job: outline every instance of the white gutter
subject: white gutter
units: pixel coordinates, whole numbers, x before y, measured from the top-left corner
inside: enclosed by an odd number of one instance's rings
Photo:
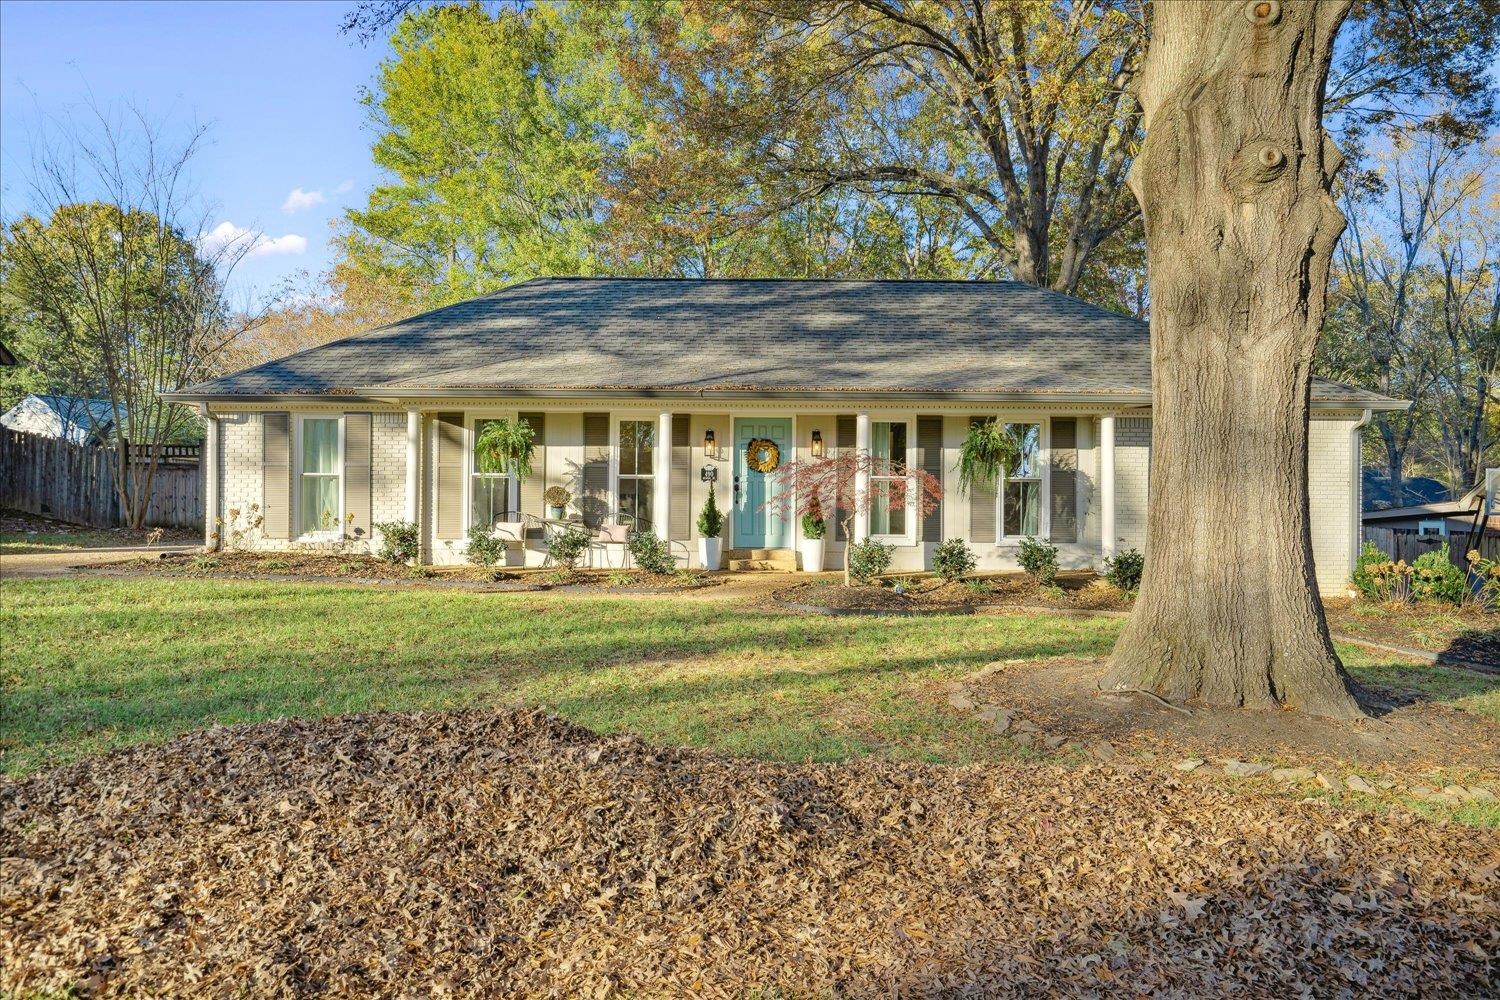
[[[1350,430],[1350,442],[1351,446],[1350,469],[1353,499],[1350,530],[1350,554],[1347,569],[1351,578],[1362,547],[1362,431],[1370,423],[1373,413],[1373,408],[1365,408],[1361,418],[1353,424]]]
[[[220,508],[219,491],[219,440],[220,434],[218,417],[213,416],[207,404],[200,403],[197,410],[205,423],[205,436],[201,467],[203,476],[204,546],[205,551],[213,551],[220,547],[221,538],[214,537],[220,531],[216,522]]]

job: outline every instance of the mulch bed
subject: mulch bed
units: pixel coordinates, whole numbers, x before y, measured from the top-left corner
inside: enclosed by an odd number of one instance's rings
[[[498,566],[411,567],[364,555],[337,555],[316,553],[235,551],[203,556],[172,554],[164,558],[145,558],[120,565],[83,568],[88,572],[105,575],[155,575],[190,578],[219,578],[249,580],[402,584],[499,591],[555,589],[607,593],[664,593],[701,588],[719,583],[716,578],[694,572],[660,575],[637,570],[520,570]]]
[[[1482,995],[1490,990],[1500,935],[1500,891],[1492,837],[1399,813],[1368,813],[1213,787],[1148,769],[990,764],[963,768],[872,760],[834,765],[764,764],[601,737],[535,712],[366,715],[216,728],[159,747],[130,750],[0,785],[0,991],[77,990],[80,994],[201,996],[622,995],[1098,995],[1119,990],[1184,996],[1297,994]]]
[[[963,691],[976,705],[997,705],[1034,728],[1036,745],[1053,733],[1085,747],[1102,740],[1125,754],[1153,753],[1165,765],[1183,757],[1262,759],[1289,766],[1344,764],[1408,774],[1456,768],[1481,771],[1487,780],[1500,782],[1500,723],[1423,697],[1419,692],[1367,686],[1359,692],[1373,718],[1349,721],[1332,720],[1299,712],[1218,708],[1192,703],[1187,712],[1168,708],[1146,695],[1100,692],[1097,685],[1108,667],[1105,659],[1063,659],[993,664],[963,683]]]
[[[26,535],[42,534],[55,535],[77,535],[80,547],[109,545],[128,546],[148,544],[148,536],[155,534],[156,529],[102,528],[75,524],[11,508],[0,508],[0,534],[17,537],[14,541],[24,543]],[[183,528],[162,528],[156,544],[167,545],[189,544],[202,541],[202,531]]]
[[[1459,608],[1416,605],[1369,606],[1346,599],[1325,599],[1324,604],[1330,630],[1336,634],[1424,650],[1500,669],[1500,614],[1475,607]]]
[[[967,613],[981,609],[1048,608],[1066,611],[1128,610],[1131,601],[1124,594],[1091,575],[1062,576],[1058,582],[1060,593],[1047,591],[1028,575],[1012,575],[983,578],[977,585],[915,577],[901,581],[905,593],[895,593],[895,578],[878,585],[845,587],[839,579],[828,579],[792,585],[772,595],[777,602],[794,609],[835,613],[902,614]]]

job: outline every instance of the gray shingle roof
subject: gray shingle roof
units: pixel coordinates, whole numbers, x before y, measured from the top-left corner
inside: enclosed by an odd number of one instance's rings
[[[470,390],[476,393],[609,390],[702,393],[737,391],[1139,396],[1150,394],[1149,334],[1146,324],[1059,293],[1013,282],[549,278],[533,280],[192,387],[179,395],[196,398],[298,394],[402,394]],[[1319,399],[1383,398],[1326,383],[1314,389]]]

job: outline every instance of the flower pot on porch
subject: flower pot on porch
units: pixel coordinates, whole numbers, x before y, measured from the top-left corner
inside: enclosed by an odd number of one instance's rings
[[[824,559],[825,539],[803,539],[800,543],[803,572],[816,573],[823,571]]]
[[[701,537],[698,541],[700,567],[706,571],[717,571],[720,567],[722,548],[722,537]]]

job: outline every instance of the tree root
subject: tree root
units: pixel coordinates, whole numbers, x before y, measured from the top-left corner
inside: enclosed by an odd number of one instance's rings
[[[1170,702],[1154,692],[1138,687],[1123,687],[1107,688],[1100,688],[1102,694],[1133,694],[1142,695],[1152,699],[1164,707],[1184,715],[1190,716],[1194,714],[1188,709]]]

